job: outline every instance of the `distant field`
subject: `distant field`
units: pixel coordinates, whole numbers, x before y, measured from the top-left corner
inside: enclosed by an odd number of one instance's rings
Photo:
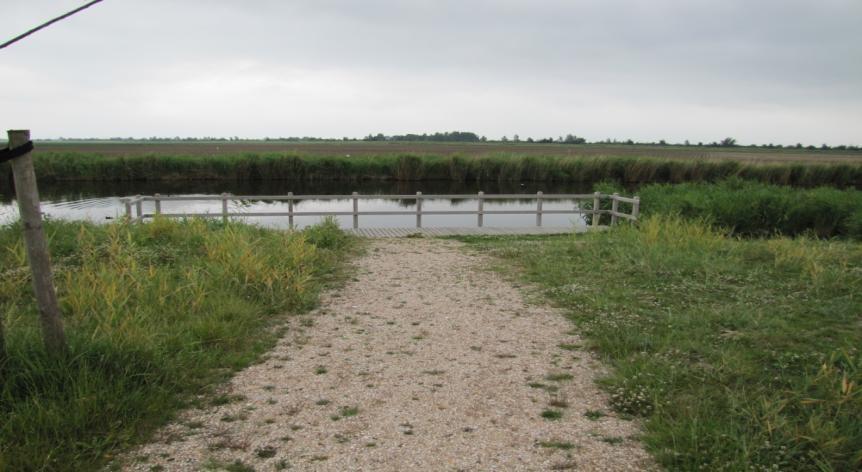
[[[826,150],[790,149],[769,149],[750,147],[721,148],[692,146],[605,145],[590,144],[586,145],[475,143],[389,142],[346,142],[340,141],[318,142],[290,142],[286,141],[194,142],[144,143],[136,142],[76,142],[37,142],[37,152],[64,152],[97,153],[107,155],[137,155],[152,154],[175,155],[228,155],[242,153],[263,153],[284,152],[320,155],[376,155],[394,153],[407,153],[444,155],[457,154],[474,156],[478,155],[508,153],[523,155],[581,156],[590,157],[603,156],[644,157],[670,159],[726,160],[770,163],[789,162],[834,163],[857,164],[862,163],[862,152]]]

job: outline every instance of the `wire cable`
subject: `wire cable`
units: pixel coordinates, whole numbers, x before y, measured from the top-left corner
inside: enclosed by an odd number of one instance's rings
[[[36,27],[31,29],[24,33],[0,45],[0,49],[3,49],[48,26],[69,17],[104,0],[93,0],[75,9],[55,18]]]

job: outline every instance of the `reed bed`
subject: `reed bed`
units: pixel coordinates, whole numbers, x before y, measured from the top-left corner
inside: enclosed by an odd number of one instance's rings
[[[47,354],[40,341],[20,227],[16,225],[0,227],[0,265],[3,271],[0,287],[0,313],[5,322],[6,351],[0,362],[0,470],[96,470],[111,459],[114,452],[143,438],[180,408],[202,401],[200,396],[236,370],[249,364],[274,343],[283,314],[302,312],[315,304],[320,288],[337,274],[338,263],[351,243],[332,221],[298,232],[278,232],[241,224],[192,220],[179,222],[158,218],[143,226],[120,223],[103,225],[50,221],[45,225],[55,266],[55,278],[71,350],[67,356]]]
[[[525,181],[594,183],[602,181],[625,183],[655,183],[713,182],[732,177],[774,184],[807,187],[828,185],[838,187],[862,187],[862,164],[762,163],[698,159],[665,159],[646,157],[599,156],[595,157],[536,156],[512,154],[497,154],[473,156],[420,154],[332,155],[277,153],[222,155],[104,155],[93,153],[61,152],[43,152],[36,155],[35,164],[39,179],[46,182],[63,181],[229,180],[236,181],[277,180],[315,181],[324,180],[360,181],[365,180],[445,180],[461,182],[520,182]],[[0,182],[8,182],[9,167],[7,163],[0,167]]]
[[[703,220],[731,234],[746,237],[794,236],[803,234],[818,238],[850,238],[862,240],[862,191],[853,189],[839,189],[831,187],[821,187],[805,189],[746,181],[738,177],[715,183],[651,184],[640,187],[636,192],[641,200],[642,215],[677,215],[690,220]],[[593,188],[606,193],[619,192],[626,193],[617,183],[599,183]],[[630,204],[621,204],[620,211],[630,212]],[[602,202],[603,209],[610,209],[610,202]],[[607,223],[610,216],[602,216],[602,224]],[[586,202],[584,207],[591,208],[591,202]]]

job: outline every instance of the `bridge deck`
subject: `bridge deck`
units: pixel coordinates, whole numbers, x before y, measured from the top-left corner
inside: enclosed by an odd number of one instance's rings
[[[588,231],[586,227],[556,226],[544,226],[542,227],[474,227],[408,228],[369,228],[347,229],[346,232],[360,237],[377,238],[387,238],[404,237],[418,235],[434,237],[439,236],[472,235],[537,235],[560,234]]]

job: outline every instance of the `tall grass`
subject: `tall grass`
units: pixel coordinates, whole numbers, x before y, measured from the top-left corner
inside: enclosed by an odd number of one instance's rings
[[[746,236],[800,235],[806,233],[820,238],[849,237],[862,240],[862,191],[850,189],[843,190],[829,187],[802,189],[744,181],[739,179],[731,179],[717,183],[654,184],[641,187],[637,192],[641,199],[641,207],[643,215],[676,214],[689,219],[704,219],[737,235]],[[614,191],[618,186],[604,184],[596,187],[606,192]]]
[[[350,240],[331,222],[296,233],[284,233],[238,224],[222,224],[195,220],[180,222],[158,219],[143,225],[124,224],[98,225],[53,221],[45,225],[56,270],[55,277],[71,351],[66,358],[47,354],[40,341],[19,226],[0,227],[0,258],[3,282],[0,286],[0,315],[5,318],[7,355],[0,363],[0,470],[94,470],[110,459],[115,450],[142,437],[189,401],[235,369],[247,365],[274,342],[277,333],[272,329],[282,313],[298,312],[312,306],[323,283],[332,276]]]
[[[827,185],[839,187],[862,186],[862,165],[810,164],[762,164],[731,161],[682,160],[630,157],[574,157],[497,154],[476,156],[391,154],[348,156],[330,156],[277,153],[200,156],[162,155],[141,155],[119,156],[68,152],[58,153],[38,153],[35,160],[36,172],[41,181],[82,180],[109,181],[199,179],[250,180],[268,180],[291,179],[300,181],[385,179],[390,180],[431,180],[516,182],[525,181],[593,183],[606,180],[622,183],[662,182],[669,183],[694,182],[712,182],[730,177],[775,184],[809,187]],[[0,166],[0,182],[8,181],[9,164]]]
[[[478,247],[504,259],[504,269],[517,264],[527,279],[538,284],[546,297],[565,309],[580,332],[613,369],[604,381],[613,407],[620,415],[644,418],[646,432],[644,441],[661,464],[669,470],[768,470],[841,471],[862,469],[862,329],[862,247],[859,243],[787,238],[742,240],[727,236],[703,221],[684,220],[676,216],[654,215],[643,220],[638,227],[626,225],[604,232],[554,238],[465,238]]]

